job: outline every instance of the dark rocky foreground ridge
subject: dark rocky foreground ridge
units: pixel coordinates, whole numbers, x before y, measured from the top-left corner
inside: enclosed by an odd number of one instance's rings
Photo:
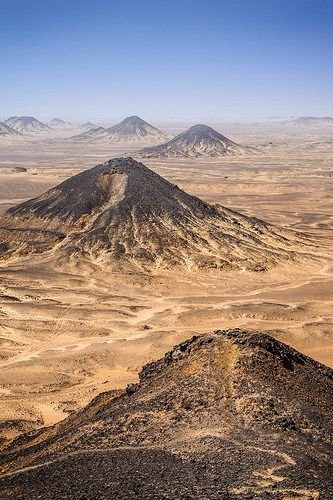
[[[2,451],[0,488],[3,498],[44,499],[80,498],[99,499],[170,498],[217,498],[330,499],[333,491],[333,458],[332,435],[333,413],[333,371],[310,358],[265,334],[234,329],[194,337],[178,345],[159,360],[145,366],[140,373],[140,382],[122,391],[104,393],[93,400],[89,406],[56,425],[19,438]]]
[[[180,266],[184,269],[243,269],[255,271],[262,271],[282,261],[297,258],[297,248],[304,250],[296,245],[304,240],[296,233],[279,228],[254,218],[247,217],[224,207],[210,204],[188,194],[132,158],[116,158],[72,177],[39,197],[10,208],[0,219],[0,259],[37,253],[53,252],[62,259],[84,258],[88,260],[133,266],[140,269],[172,268]]]

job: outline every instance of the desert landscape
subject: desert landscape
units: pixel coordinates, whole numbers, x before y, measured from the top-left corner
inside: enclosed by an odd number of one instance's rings
[[[0,309],[1,321],[0,408],[2,448],[6,450],[13,439],[24,433],[55,424],[72,415],[102,392],[114,394],[136,383],[142,366],[159,358],[176,344],[194,336],[229,328],[264,332],[328,366],[333,367],[332,306],[333,275],[331,223],[333,216],[331,125],[264,123],[216,127],[232,141],[214,129],[201,126],[190,128],[190,135],[177,128],[165,130],[165,138],[177,134],[177,156],[156,152],[156,158],[145,158],[147,150],[156,148],[128,140],[114,143],[109,137],[84,141],[72,126],[52,133],[6,138],[1,142],[1,208],[0,243],[2,248]],[[236,497],[251,491],[260,492],[260,482],[250,486],[233,487]],[[310,489],[303,498],[316,498],[316,490]],[[230,144],[231,154],[223,154]]]
[[[333,122],[331,61],[333,6],[328,0],[289,1],[242,0],[114,1],[59,0],[55,2],[14,0],[0,3],[1,90],[0,121],[0,500],[333,500]]]
[[[329,366],[333,367],[331,238],[332,232],[332,153],[329,126],[319,128],[274,124],[250,124],[245,127],[229,124],[226,134],[237,142],[257,149],[254,154],[216,158],[148,159],[143,160],[148,167],[185,191],[210,203],[220,205],[299,233],[304,239],[298,249],[296,240],[287,248],[288,255],[299,250],[300,258],[282,261],[255,272],[245,269],[203,269],[199,271],[188,266],[180,271],[159,267],[150,272],[144,269],[116,270],[97,256],[82,261],[60,257],[58,262],[49,253],[1,260],[1,341],[2,345],[0,371],[1,397],[1,434],[6,439],[28,430],[55,423],[86,404],[101,391],[122,388],[135,381],[142,365],[159,357],[178,342],[200,333],[226,327],[254,328],[265,331]],[[77,146],[63,135],[59,138],[18,139],[1,145],[1,206],[3,211],[41,193],[74,175],[110,158],[130,154],[135,158],[136,143],[111,144],[104,142]],[[26,171],[16,171],[16,167],[24,167]]]

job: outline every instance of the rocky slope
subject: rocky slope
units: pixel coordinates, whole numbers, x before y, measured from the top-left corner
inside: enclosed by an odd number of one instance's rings
[[[199,124],[194,126],[170,140],[160,145],[144,148],[133,155],[139,158],[186,158],[197,157],[212,158],[230,155],[242,155],[257,151],[253,148],[250,148],[239,145],[224,136],[209,126]]]
[[[273,498],[329,499],[333,488],[332,462],[333,388],[333,371],[265,334],[235,329],[211,333],[183,342],[159,360],[145,366],[140,373],[140,382],[122,391],[100,394],[89,406],[52,427],[19,438],[2,451],[0,487],[4,498],[151,498]]]
[[[9,209],[0,219],[0,258],[6,259],[12,256],[43,252],[56,249],[57,254],[67,258],[78,257],[111,263],[135,266],[141,269],[181,267],[185,269],[241,269],[262,271],[284,260],[296,258],[295,244],[301,238],[295,233],[281,229],[254,218],[250,218],[226,208],[209,204],[181,190],[132,158],[117,158],[76,175],[40,196]]]
[[[98,127],[100,128],[88,131],[75,137],[76,140],[82,141],[93,140],[114,142],[131,143],[139,142],[146,143],[159,143],[165,141],[168,137],[165,133],[136,116],[129,116],[121,122],[109,128]]]
[[[14,116],[7,119],[4,123],[19,132],[26,134],[37,134],[41,133],[50,132],[51,130],[49,126],[41,122],[35,118],[30,116],[24,116],[18,117]]]

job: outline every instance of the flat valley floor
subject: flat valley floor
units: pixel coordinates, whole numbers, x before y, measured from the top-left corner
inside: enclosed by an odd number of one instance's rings
[[[41,257],[1,265],[0,270],[0,436],[10,438],[21,432],[57,422],[87,403],[100,392],[120,388],[137,381],[137,374],[143,364],[160,357],[175,344],[196,334],[219,329],[241,327],[264,331],[333,368],[333,184],[333,131],[285,130],[281,127],[234,126],[222,131],[236,142],[253,146],[263,145],[261,156],[227,157],[222,159],[148,160],[143,162],[150,168],[188,192],[212,203],[217,203],[275,224],[303,231],[314,239],[313,258],[302,264],[284,265],[267,272],[212,272],[204,274],[166,271],[152,276],[141,274],[116,274],[96,263],[79,267],[75,263],[62,269],[56,268]],[[72,175],[109,159],[138,149],[137,145],[78,144],[60,138],[49,140],[34,140],[0,144],[0,211],[22,201],[39,195]],[[27,172],[12,172],[12,167],[27,167]]]

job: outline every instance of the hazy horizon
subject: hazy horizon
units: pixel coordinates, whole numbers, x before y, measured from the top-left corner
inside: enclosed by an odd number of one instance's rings
[[[217,127],[240,125],[267,125],[302,118],[323,118],[327,117],[332,118],[331,116],[317,116],[302,114],[304,115],[294,115],[279,117],[262,117],[255,119],[225,120],[219,119],[216,117],[205,117],[201,119],[175,120],[165,120],[157,118],[152,118],[142,115],[138,116],[149,123],[162,128],[170,128],[181,129],[188,128],[197,124],[203,124],[219,128]],[[92,119],[88,116],[81,118],[65,118],[62,114],[43,117],[39,115],[30,113],[20,115],[0,116],[0,122],[3,122],[14,116],[21,117],[26,116],[35,118],[46,124],[55,118],[66,120],[73,125],[78,126],[86,122],[90,122],[99,126],[108,127],[116,124],[122,121],[130,115],[126,115],[111,117],[108,119],[100,119],[96,118]]]
[[[231,4],[223,0],[143,1],[126,0],[120,3],[98,0],[92,4],[84,0],[61,1],[46,4],[40,0],[7,0],[0,2],[1,52],[2,67],[0,116],[4,119],[13,115],[32,115],[44,121],[54,116],[73,121],[115,122],[129,115],[138,115],[151,122],[180,123],[254,121],[276,117],[333,115],[331,93],[333,74],[330,63],[332,39],[333,4],[328,0],[236,1]]]

